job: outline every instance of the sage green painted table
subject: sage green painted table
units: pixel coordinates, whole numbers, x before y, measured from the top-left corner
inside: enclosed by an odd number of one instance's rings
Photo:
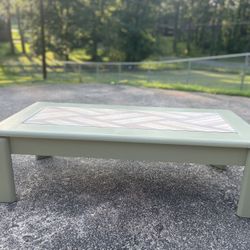
[[[198,163],[202,164],[246,166],[243,177],[237,215],[244,217],[250,217],[250,126],[239,117],[230,111],[224,110],[155,108],[151,107],[115,106],[56,103],[41,103],[33,104],[0,123],[0,202],[12,202],[16,201],[15,187],[11,159],[11,154],[27,154],[43,156],[62,156],[75,157],[79,156],[139,160]]]

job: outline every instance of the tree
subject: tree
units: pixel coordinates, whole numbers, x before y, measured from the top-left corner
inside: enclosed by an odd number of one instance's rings
[[[75,49],[82,49],[89,55],[92,61],[113,60],[137,61],[144,60],[153,55],[157,55],[161,57],[172,55],[187,55],[191,56],[198,53],[207,54],[232,53],[250,50],[250,4],[249,0],[145,0],[141,1],[133,0],[77,0],[71,1],[65,0],[2,0],[1,4],[6,11],[2,11],[8,24],[8,31],[11,49],[14,53],[14,45],[11,33],[11,16],[18,24],[23,53],[25,50],[25,37],[31,45],[31,51],[37,55],[45,55],[46,49],[55,53],[60,59],[69,60],[71,52]],[[41,8],[41,1],[43,5],[45,19],[41,20],[42,15]],[[16,3],[16,12],[13,8],[14,4],[9,3]],[[45,31],[40,29],[46,25]],[[168,48],[163,51],[163,47]]]
[[[230,21],[235,23],[234,24],[232,28],[231,26],[227,35],[228,36],[227,45],[227,49],[230,53],[245,52],[249,51],[250,50],[250,46],[249,42],[250,38],[250,2],[247,0],[238,0],[237,3],[235,1],[233,7],[234,11],[231,11],[231,19],[233,16],[233,20]]]
[[[9,40],[9,35],[6,22],[4,21],[6,20],[0,19],[0,43],[3,42],[8,42]]]
[[[12,33],[12,17],[11,8],[11,4],[10,0],[5,0],[2,2],[0,2],[0,10],[2,13],[4,18],[5,18],[6,22],[7,30],[8,39],[10,47],[10,51],[13,56],[15,53],[15,48]],[[2,11],[1,11],[1,7],[2,7]]]
[[[123,0],[120,8],[117,10],[116,15],[117,28],[118,38],[116,45],[120,50],[124,52],[126,61],[138,61],[142,60],[146,58],[153,52],[154,48],[155,40],[153,36],[154,26],[154,18],[153,11],[154,5],[152,0],[139,1],[127,0]]]
[[[82,8],[82,4],[76,1],[58,0],[50,0],[46,13],[47,17],[47,31],[48,41],[47,45],[50,50],[54,52],[58,55],[66,60],[69,60],[69,55],[71,51],[75,48],[79,47],[79,42],[80,38],[79,29],[82,25],[79,21],[82,14],[78,11]]]
[[[113,15],[119,5],[119,0],[81,0],[82,5],[81,12],[78,16],[78,21],[79,25],[78,32],[81,34],[80,39],[82,45],[87,51],[90,56],[92,61],[97,61],[101,60],[101,57],[105,55],[109,50],[110,46],[114,44],[114,38],[116,37],[115,30]]]
[[[173,32],[174,30],[173,35],[173,51],[176,55],[177,53],[177,44],[179,36],[179,22],[180,10],[181,4],[179,0],[175,0],[177,1],[174,1],[174,27]]]
[[[16,14],[18,26],[18,28],[21,40],[22,53],[25,54],[26,54],[25,41],[24,35],[24,31],[22,23],[22,18],[21,16],[19,4],[17,2],[16,7]]]
[[[46,51],[45,36],[45,32],[44,28],[45,24],[44,9],[43,1],[45,0],[40,0],[40,20],[41,36],[41,43],[42,49],[41,47],[42,53],[42,63],[43,75],[43,79],[46,79],[47,77],[47,72],[46,55]]]

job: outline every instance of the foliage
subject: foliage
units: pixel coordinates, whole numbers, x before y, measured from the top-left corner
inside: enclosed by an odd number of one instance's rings
[[[46,7],[46,20],[47,34],[49,38],[47,42],[48,49],[56,53],[61,57],[68,61],[69,55],[71,51],[79,46],[79,39],[77,31],[78,31],[77,21],[78,21],[76,13],[78,13],[78,5],[76,1],[70,1],[64,0],[58,1],[54,0],[50,0],[48,5]],[[47,18],[52,16],[54,18]]]
[[[121,4],[115,13],[115,18],[117,34],[117,40],[115,45],[113,46],[122,51],[125,55],[125,61],[139,61],[148,57],[153,52],[154,48],[155,39],[153,35],[154,23],[155,23],[154,10],[156,1],[150,0],[139,1],[129,0],[122,0]]]
[[[43,0],[46,18],[45,22],[46,40],[47,50],[54,52],[60,59],[68,60],[74,50],[82,50],[91,61],[115,60],[120,61],[140,61],[152,56],[159,57],[205,54],[206,55],[245,52],[250,50],[250,0],[145,0],[141,1],[135,0]],[[23,53],[29,43],[31,51],[37,55],[41,55],[40,19],[39,0],[1,0],[0,5],[0,12],[6,20],[6,4],[10,3],[10,14],[14,22],[18,22],[18,28],[22,41]]]

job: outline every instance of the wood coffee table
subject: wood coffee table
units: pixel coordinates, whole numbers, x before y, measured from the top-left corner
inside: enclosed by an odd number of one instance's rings
[[[121,106],[93,105],[54,103],[40,103],[33,104],[0,123],[0,202],[16,202],[16,197],[13,173],[11,161],[11,154],[28,154],[42,156],[68,156],[72,157],[79,156],[122,159],[195,163],[219,165],[245,165],[245,167],[237,213],[241,217],[250,217],[250,126],[239,117],[230,111],[224,110],[196,109],[183,109]]]

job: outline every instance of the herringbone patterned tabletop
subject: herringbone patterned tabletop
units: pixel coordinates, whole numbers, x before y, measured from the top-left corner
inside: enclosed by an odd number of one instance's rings
[[[90,127],[111,128],[145,129],[162,130],[167,130],[188,131],[211,132],[232,133],[236,131],[217,113],[201,112],[169,111],[159,111],[122,109],[102,108],[92,108],[70,107],[46,107],[25,121],[24,123],[29,124],[54,125],[66,125]]]

